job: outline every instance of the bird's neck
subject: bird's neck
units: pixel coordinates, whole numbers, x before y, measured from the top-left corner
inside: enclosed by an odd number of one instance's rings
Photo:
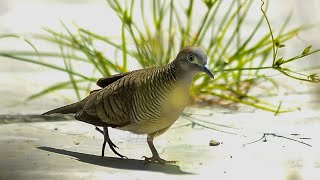
[[[182,68],[180,63],[177,61],[172,61],[172,62],[168,64],[166,68],[170,75],[174,77],[178,82],[183,84],[184,85],[188,87],[190,87],[191,84],[194,76],[195,74],[192,72],[187,72]]]
[[[191,85],[193,78],[196,73],[195,71],[186,71],[182,64],[178,61],[172,61],[169,65],[171,69],[176,69],[176,71],[180,72],[178,73],[177,73],[179,77],[178,76],[179,81],[183,82],[187,84]]]

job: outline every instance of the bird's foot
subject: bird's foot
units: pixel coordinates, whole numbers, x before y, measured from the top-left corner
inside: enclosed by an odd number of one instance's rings
[[[128,159],[128,157],[127,157],[123,155],[122,155],[115,150],[115,148],[120,149],[110,140],[108,141],[107,141],[110,148],[115,154],[122,158]]]
[[[145,162],[148,162],[146,163],[150,162],[162,164],[169,164],[167,163],[171,164],[174,164],[178,162],[179,161],[168,161],[163,159],[158,156],[154,156],[150,157],[143,156],[142,158],[144,158]]]
[[[107,141],[110,148],[113,148],[111,147],[119,149],[118,146],[116,146],[110,139]]]
[[[121,158],[130,159],[128,157],[121,154],[117,152],[114,148],[114,147],[119,148],[110,141],[108,143],[110,148],[113,152],[113,153],[117,155]],[[102,153],[101,158],[104,158],[104,153]]]
[[[111,150],[117,155],[122,158],[128,159],[128,157],[127,157],[123,155],[122,155],[115,150],[115,148],[119,149],[118,146],[115,145],[111,140],[107,134],[107,138],[106,136],[104,142],[103,146],[101,158],[105,157],[104,156],[104,149],[106,142],[107,142]],[[104,131],[100,129],[96,126],[95,129],[102,134],[105,135],[105,132]]]

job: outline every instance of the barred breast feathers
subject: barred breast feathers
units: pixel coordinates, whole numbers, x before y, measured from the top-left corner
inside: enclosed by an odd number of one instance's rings
[[[133,100],[134,105],[132,110],[133,118],[136,123],[147,120],[150,121],[155,121],[164,115],[163,112],[163,107],[170,91],[175,87],[178,81],[179,74],[177,70],[174,66],[167,65],[163,67],[147,69],[143,74],[137,74],[137,76],[140,76],[140,80],[139,91],[136,92],[134,96],[134,102]]]

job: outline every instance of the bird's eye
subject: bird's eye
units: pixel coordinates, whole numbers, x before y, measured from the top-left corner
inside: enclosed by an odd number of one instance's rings
[[[187,57],[188,61],[193,62],[195,58],[193,55],[188,55]]]

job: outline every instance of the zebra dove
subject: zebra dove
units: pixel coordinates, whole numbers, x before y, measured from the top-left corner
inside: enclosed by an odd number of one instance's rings
[[[111,141],[108,132],[108,127],[110,127],[138,134],[147,134],[147,143],[152,153],[152,157],[144,157],[147,162],[157,162],[162,164],[168,162],[160,157],[153,143],[154,138],[166,132],[173,123],[179,118],[189,101],[189,91],[194,75],[200,72],[206,72],[212,79],[214,76],[207,64],[207,55],[205,51],[198,47],[189,46],[182,49],[174,60],[170,63],[161,67],[155,67],[137,70],[104,78],[99,79],[96,84],[103,89],[94,90],[84,100],[49,111],[43,114],[44,115],[59,113],[64,114],[71,113],[75,113],[75,119],[94,125],[98,131],[104,135],[104,140],[102,148],[102,158],[104,155],[105,146],[107,142],[113,152],[122,158],[126,157],[114,150],[118,147]],[[101,131],[97,126],[104,127]]]

